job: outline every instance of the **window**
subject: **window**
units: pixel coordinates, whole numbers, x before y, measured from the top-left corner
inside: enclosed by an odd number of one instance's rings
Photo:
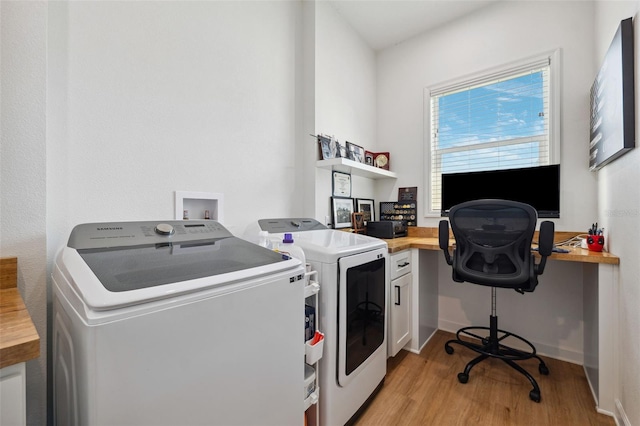
[[[548,165],[558,161],[557,116],[557,52],[549,54],[427,90],[425,96],[429,106],[428,110],[429,134],[425,139],[428,145],[427,176],[427,186],[430,190],[426,210],[432,214],[440,214],[441,175],[445,173],[504,169]]]

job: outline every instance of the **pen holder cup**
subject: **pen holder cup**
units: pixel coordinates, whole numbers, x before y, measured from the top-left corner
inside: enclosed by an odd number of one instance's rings
[[[589,251],[600,252],[603,250],[604,243],[605,241],[604,236],[600,235],[589,235],[586,240],[587,240],[587,244],[588,248]]]

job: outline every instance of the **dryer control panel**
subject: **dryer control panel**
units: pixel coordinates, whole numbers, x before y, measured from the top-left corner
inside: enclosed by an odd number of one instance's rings
[[[306,231],[322,229],[329,229],[324,225],[315,219],[309,218],[277,218],[275,219],[262,219],[258,221],[259,226],[262,231],[266,231],[270,233],[280,233],[291,232]]]

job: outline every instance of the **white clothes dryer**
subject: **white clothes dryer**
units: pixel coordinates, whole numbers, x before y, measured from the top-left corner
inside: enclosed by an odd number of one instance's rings
[[[295,244],[303,249],[307,263],[318,272],[318,281],[320,285],[319,329],[325,334],[324,352],[319,362],[320,393],[319,398],[320,424],[328,426],[343,425],[353,421],[383,384],[386,373],[387,345],[387,305],[388,289],[386,283],[386,272],[388,268],[388,246],[383,240],[363,235],[330,229],[314,219],[303,218],[259,219],[258,226],[248,227],[245,238],[256,240],[258,231],[267,231],[273,240],[281,239],[284,233],[292,233]]]

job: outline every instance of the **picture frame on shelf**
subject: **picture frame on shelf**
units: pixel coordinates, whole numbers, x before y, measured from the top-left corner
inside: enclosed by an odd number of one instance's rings
[[[336,151],[337,149],[336,144],[333,138],[325,135],[318,135],[317,138],[320,147],[321,159],[324,160],[336,158]]]
[[[356,201],[356,212],[363,213],[363,220],[367,223],[370,221],[375,221],[375,201],[372,199],[365,199],[358,198]]]
[[[379,153],[374,153],[374,157],[373,159],[375,168],[376,166],[385,170],[389,170],[389,162],[390,158],[389,156],[389,152],[383,152]]]
[[[332,197],[351,197],[351,175],[347,173],[344,173],[336,171],[332,171]]]
[[[352,198],[332,197],[331,200],[332,205],[333,225],[334,229],[349,228],[352,226],[352,215],[354,212],[354,204]]]
[[[348,153],[346,146],[339,143],[339,141],[335,140],[336,152],[336,158],[349,158]]]
[[[347,141],[346,146],[349,159],[361,163],[365,163],[365,153],[364,148],[356,144]]]
[[[369,151],[365,150],[365,164],[370,166],[374,166],[374,153],[373,153]]]

